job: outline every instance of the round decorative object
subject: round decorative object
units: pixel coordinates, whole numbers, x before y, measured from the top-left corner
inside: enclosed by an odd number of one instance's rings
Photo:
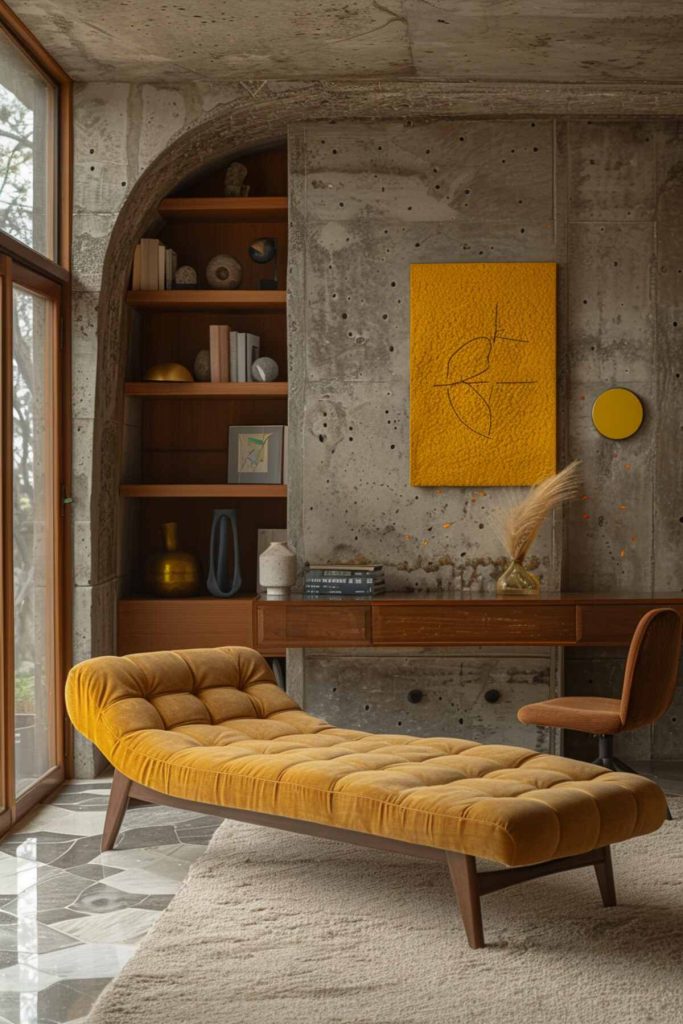
[[[179,266],[174,275],[174,285],[175,289],[187,289],[196,288],[198,281],[198,276],[196,270],[190,265]]]
[[[605,391],[596,398],[592,410],[592,420],[597,431],[604,436],[611,439],[625,439],[636,433],[642,424],[644,412],[642,402],[636,394],[625,388],[612,388]]]
[[[203,382],[210,381],[211,377],[210,358],[210,352],[206,349],[201,349],[196,356],[193,365],[193,371],[195,380]]]
[[[239,287],[242,277],[242,267],[238,260],[229,255],[219,254],[211,259],[206,269],[207,282],[211,288],[232,290]]]
[[[178,363],[161,363],[154,365],[147,370],[144,376],[144,380],[149,381],[188,382],[192,382],[194,378],[189,370],[184,366]]]
[[[251,259],[256,263],[263,264],[270,262],[274,259],[277,251],[277,246],[276,239],[272,237],[262,237],[255,240],[249,244],[248,251]]]
[[[281,597],[286,596],[296,580],[296,556],[284,542],[272,542],[259,558],[259,584],[266,589],[266,597]]]
[[[275,360],[269,357],[263,356],[254,361],[251,367],[251,379],[255,381],[264,382],[272,382],[278,379],[279,367]]]

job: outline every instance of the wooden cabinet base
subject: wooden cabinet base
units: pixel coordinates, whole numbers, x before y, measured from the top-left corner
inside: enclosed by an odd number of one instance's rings
[[[166,650],[233,645],[251,647],[255,645],[253,630],[253,610],[255,597],[223,599],[211,598],[166,599],[144,598],[121,600],[118,605],[117,651],[119,655],[157,650]]]

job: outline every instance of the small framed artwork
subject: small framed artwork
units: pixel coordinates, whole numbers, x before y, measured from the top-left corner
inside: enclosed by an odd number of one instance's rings
[[[230,426],[229,431],[228,460],[228,483],[243,484],[280,484],[282,480],[284,425],[255,425],[253,426]]]

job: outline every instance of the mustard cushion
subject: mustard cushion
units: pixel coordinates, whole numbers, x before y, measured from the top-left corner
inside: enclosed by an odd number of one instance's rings
[[[301,819],[490,859],[508,865],[523,865],[580,853],[656,830],[666,817],[665,797],[657,785],[642,776],[612,772],[595,765],[506,745],[485,745],[450,737],[424,739],[401,735],[382,735],[335,727],[303,711],[277,684],[265,660],[253,649],[231,647],[95,658],[73,667],[66,683],[66,704],[73,723],[125,777],[162,793],[202,803]]]

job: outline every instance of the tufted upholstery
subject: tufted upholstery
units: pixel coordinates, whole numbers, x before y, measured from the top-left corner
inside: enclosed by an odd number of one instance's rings
[[[74,725],[95,744],[124,776],[160,792],[199,802],[302,819],[491,859],[509,865],[521,865],[584,852],[658,829],[666,817],[664,794],[654,783],[640,776],[614,773],[590,764],[503,745],[485,745],[450,737],[423,739],[402,735],[380,735],[334,727],[305,712],[278,686],[262,656],[247,648],[220,648],[96,658],[74,667],[67,681],[66,704]]]

